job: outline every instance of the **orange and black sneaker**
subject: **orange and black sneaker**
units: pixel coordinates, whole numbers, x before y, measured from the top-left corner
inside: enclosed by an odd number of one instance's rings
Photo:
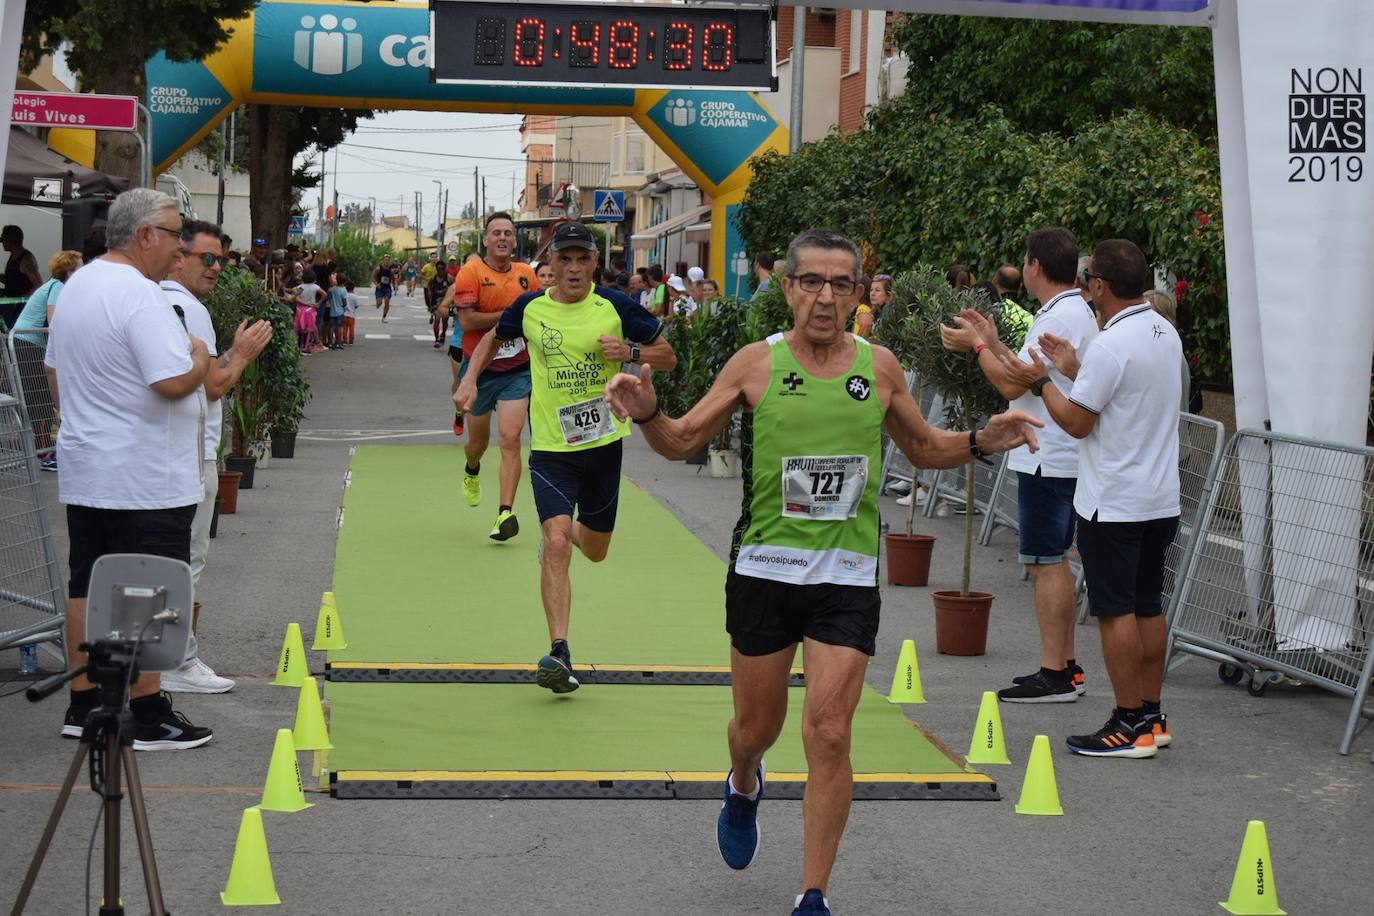
[[[1161,748],[1170,746],[1172,742],[1172,734],[1168,727],[1167,717],[1162,713],[1146,714],[1146,721],[1151,727],[1155,746]]]
[[[1156,756],[1157,750],[1150,722],[1142,718],[1136,722],[1129,721],[1117,710],[1101,729],[1090,735],[1071,736],[1066,741],[1072,753],[1090,756],[1109,757],[1146,758]]]
[[[1086,682],[1083,668],[1071,660],[1069,666],[1076,695],[1080,697],[1086,695]]]
[[[453,423],[453,431],[455,436],[462,436],[464,429],[464,414],[455,412]]]

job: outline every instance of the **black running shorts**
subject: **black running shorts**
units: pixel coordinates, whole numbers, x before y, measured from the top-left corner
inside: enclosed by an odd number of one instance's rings
[[[192,523],[197,507],[193,504],[185,507],[142,510],[103,509],[73,505],[67,505],[70,577],[67,594],[71,598],[82,599],[87,597],[91,572],[97,559],[107,554],[132,553],[167,557],[189,563]]]
[[[1077,519],[1079,552],[1082,560],[1091,614],[1098,617],[1133,615],[1144,618],[1159,616],[1163,608],[1162,595],[1166,554],[1175,534],[1179,520],[1177,516],[1146,521],[1107,522],[1085,519],[1080,515]]]
[[[874,655],[880,615],[880,593],[878,587],[829,584],[800,585],[742,575],[731,569],[727,574],[725,586],[726,608],[726,628],[735,649],[745,656],[760,656],[774,653],[795,645],[806,637],[825,644],[851,647],[870,656]]]

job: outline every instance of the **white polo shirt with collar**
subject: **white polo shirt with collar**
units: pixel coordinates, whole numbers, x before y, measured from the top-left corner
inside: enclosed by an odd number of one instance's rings
[[[1007,465],[1010,470],[1053,478],[1073,478],[1078,476],[1078,442],[1058,426],[1049,415],[1042,399],[1027,391],[1009,404],[1010,408],[1025,412],[1044,423],[1044,428],[1037,430],[1039,450],[1033,453],[1024,444],[1008,453]],[[1039,353],[1039,337],[1047,332],[1070,342],[1081,363],[1090,343],[1099,333],[1094,312],[1076,288],[1059,293],[1044,303],[1036,313],[1019,354],[1020,359],[1029,365],[1032,347]],[[1041,354],[1051,380],[1061,392],[1067,392],[1073,383]]]
[[[1179,408],[1182,382],[1178,367],[1182,358],[1181,340],[1173,326],[1144,302],[1128,307],[1110,319],[1088,349],[1068,398],[1077,405],[1099,416],[1093,429],[1079,444],[1079,475],[1073,504],[1079,516],[1101,522],[1144,521],[1179,516]]]

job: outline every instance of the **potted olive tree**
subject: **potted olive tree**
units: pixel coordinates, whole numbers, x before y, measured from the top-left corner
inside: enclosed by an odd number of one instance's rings
[[[942,277],[932,269],[917,269],[899,275],[893,283],[890,298],[884,314],[881,343],[890,349],[904,368],[911,372],[917,350],[922,344],[921,336],[928,333],[924,324],[916,318],[926,307],[921,305],[944,296],[948,288]],[[929,568],[936,537],[913,531],[917,502],[914,496],[920,469],[916,467],[913,474],[913,496],[906,510],[905,531],[889,531],[884,538],[888,584],[923,587],[928,584]]]
[[[941,275],[927,269],[894,281],[894,301],[899,295],[905,309],[900,332],[907,350],[907,366],[942,397],[946,426],[951,429],[972,429],[977,422],[1005,409],[1006,401],[981,372],[971,354],[944,349],[939,332],[941,325],[953,325],[953,319],[964,309],[973,309],[993,320],[1004,342],[1011,340],[1014,333],[998,305],[978,290],[956,291],[948,286]],[[936,615],[937,651],[945,654],[976,655],[983,654],[993,594],[971,589],[971,554],[974,530],[974,476],[972,466],[965,466],[961,472],[964,476],[966,505],[960,590],[932,592]],[[885,317],[885,341],[888,328]]]

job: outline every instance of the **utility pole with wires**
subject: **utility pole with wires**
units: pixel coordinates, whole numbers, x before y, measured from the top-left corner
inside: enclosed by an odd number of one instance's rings
[[[330,245],[334,246],[338,231],[339,213],[338,166],[338,146],[336,145],[334,149],[334,179],[333,198],[332,202],[333,206],[333,215],[331,221]]]
[[[480,202],[478,169],[474,167],[474,199],[473,203],[474,223],[474,228],[478,227],[481,214],[479,206]]]
[[[481,217],[485,218],[488,209],[487,204],[486,181],[485,177],[483,177],[481,182],[482,202]]]
[[[421,228],[422,192],[418,191],[414,191],[415,199],[415,211],[416,215],[415,226],[415,249],[418,257],[421,246]]]
[[[324,225],[326,170],[325,150],[320,150],[320,168],[319,195],[317,225],[317,246],[322,247],[324,243]]]
[[[448,209],[449,191],[444,191],[441,217],[438,250],[441,257],[445,249],[447,216]]]

